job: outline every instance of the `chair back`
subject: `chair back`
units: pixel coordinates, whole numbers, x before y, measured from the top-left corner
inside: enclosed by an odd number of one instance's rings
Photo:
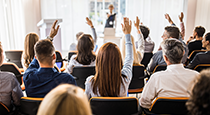
[[[0,65],[0,69],[1,71],[10,72],[14,73],[17,79],[21,86],[22,82],[22,79],[21,79],[23,75],[21,73],[17,65],[13,63],[3,63],[1,67]]]
[[[183,114],[183,115],[185,114],[186,115],[188,112],[186,107],[185,104],[188,100],[190,98],[186,97],[158,97],[153,103],[150,109],[150,113],[151,112],[155,114]]]
[[[142,63],[145,67],[146,68],[150,61],[153,55],[153,53],[144,53],[144,56],[141,62],[141,65]]]
[[[85,84],[86,78],[90,76],[91,75],[95,75],[95,66],[90,66],[86,67],[82,66],[84,67],[74,67],[73,70],[72,75],[75,77],[77,85],[82,88],[85,89]]]
[[[210,64],[200,64],[198,65],[193,69],[199,72],[203,70],[203,69],[207,69],[210,68]]]
[[[144,71],[145,70],[144,66],[133,66],[132,75],[133,73],[132,77],[133,76],[129,86],[129,93],[138,93],[142,91],[137,91],[141,89],[142,90],[144,86],[144,80],[145,76]]]
[[[70,61],[70,60],[72,56],[72,55],[77,54],[77,51],[69,51],[68,56],[68,61]]]
[[[94,97],[90,99],[90,103],[93,115],[127,115],[136,114],[138,111],[138,99],[134,97]]]
[[[21,100],[20,113],[24,114],[25,115],[36,115],[40,104],[42,102],[43,98],[34,98],[26,97],[22,97]]]
[[[158,65],[154,68],[153,73],[154,73],[158,71],[166,70],[167,69],[167,65]]]
[[[188,57],[189,61],[192,61],[196,54],[200,52],[206,52],[208,50],[196,50],[192,51],[190,55]]]
[[[0,103],[0,114],[3,115],[8,115],[10,111],[6,105],[4,105],[1,101]]]
[[[23,68],[21,63],[21,59],[23,51],[21,50],[7,50],[9,51],[5,51],[6,58],[7,62],[11,62],[16,64],[19,68]]]

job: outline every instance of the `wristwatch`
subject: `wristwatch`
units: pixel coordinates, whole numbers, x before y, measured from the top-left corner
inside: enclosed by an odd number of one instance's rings
[[[49,36],[47,36],[47,40],[48,38],[50,41],[54,41],[52,40],[54,39]]]

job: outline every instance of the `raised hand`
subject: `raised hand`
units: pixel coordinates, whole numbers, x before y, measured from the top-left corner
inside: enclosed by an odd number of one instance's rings
[[[173,22],[170,17],[169,14],[167,14],[166,12],[165,17],[171,25],[172,23],[173,25]]]
[[[91,27],[93,28],[93,25],[91,20],[87,17],[86,18],[87,23],[86,21],[86,23]]]
[[[60,26],[58,25],[56,29],[55,27],[58,21],[59,20],[57,20],[56,19],[51,28],[51,29],[49,37],[54,38],[54,35],[55,37],[58,31]]]
[[[134,26],[138,29],[139,29],[140,21],[137,15],[136,18],[136,23],[134,20]]]
[[[183,22],[184,15],[182,11],[181,14],[177,17],[179,17],[180,22]]]
[[[124,17],[123,19],[124,23],[125,24],[121,24],[122,26],[122,30],[124,34],[130,34],[131,32],[131,27],[132,23],[131,20],[129,24],[129,18]]]

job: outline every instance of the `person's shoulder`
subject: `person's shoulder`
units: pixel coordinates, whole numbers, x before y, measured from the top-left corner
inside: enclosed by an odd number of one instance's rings
[[[88,77],[87,76],[85,84],[87,85],[88,84],[92,82],[90,82],[94,77],[94,75],[92,75]]]
[[[65,78],[72,78],[74,77],[70,74],[66,73],[57,73],[59,74],[59,78],[62,78],[60,77]]]
[[[0,78],[3,79],[10,79],[10,80],[15,78],[17,77],[13,74],[15,73],[7,72],[2,72],[1,70],[0,75],[1,77]]]

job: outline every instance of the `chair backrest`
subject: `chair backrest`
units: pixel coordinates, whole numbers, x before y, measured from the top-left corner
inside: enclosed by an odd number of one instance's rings
[[[158,65],[154,68],[153,73],[154,73],[158,71],[166,70],[167,66],[168,65]]]
[[[0,103],[0,114],[3,115],[8,115],[10,111],[6,105],[4,105],[1,101]]]
[[[210,68],[210,64],[200,64],[198,65],[193,69],[199,72],[203,70],[204,69]]]
[[[138,99],[134,97],[94,97],[90,99],[90,103],[93,115],[127,115],[136,114],[138,111]]]
[[[34,98],[26,97],[22,97],[21,100],[20,111],[22,114],[29,115],[36,115],[37,112],[40,104],[42,102],[43,98]]]
[[[188,57],[189,61],[192,61],[196,54],[200,52],[206,52],[208,50],[196,50],[192,51],[190,55]]]
[[[59,69],[64,66],[63,61],[63,60],[62,56],[60,52],[56,50],[55,52],[56,54],[56,64]]]
[[[22,79],[21,79],[23,75],[21,73],[17,65],[13,63],[3,63],[1,67],[0,65],[0,70],[3,71],[10,72],[14,73],[17,79],[21,86],[22,82]]]
[[[5,51],[5,55],[6,55],[7,62],[11,62],[16,64],[19,68],[23,68],[21,63],[21,59],[23,51],[21,50],[7,50],[9,51]]]
[[[86,67],[74,67],[73,70],[72,74],[75,78],[78,86],[84,89],[85,89],[85,84],[84,84],[86,80],[86,78],[90,76],[91,75],[95,75],[95,66],[90,66]]]
[[[188,113],[187,109],[185,105],[185,104],[189,98],[187,97],[158,97],[153,103],[150,109],[150,113],[151,112],[155,114],[183,114],[183,115]]]
[[[77,51],[70,51],[68,54],[68,61],[70,61],[70,60],[72,56],[72,55],[77,54]]]
[[[132,72],[133,76],[131,82],[129,86],[129,89],[137,89],[145,87],[144,86],[144,80],[145,76],[144,71],[145,70],[144,66],[133,66],[133,68]]]
[[[150,61],[153,55],[153,53],[144,53],[144,56],[141,62],[141,65],[142,63],[145,67],[146,68]]]

